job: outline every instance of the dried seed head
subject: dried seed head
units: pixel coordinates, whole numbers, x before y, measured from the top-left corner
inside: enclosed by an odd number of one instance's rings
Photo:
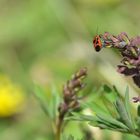
[[[134,97],[132,98],[134,103],[140,102],[140,96],[136,97]]]
[[[140,43],[140,36],[133,38],[130,39],[126,33],[121,33],[117,36],[111,35],[111,34],[106,32],[102,35],[100,35],[100,36],[103,41],[103,47],[109,47],[107,46],[118,49],[122,56],[121,65],[118,65],[118,67],[117,71],[120,73],[125,75],[126,76],[130,76],[132,77],[135,84],[140,88],[140,47],[139,49]]]
[[[87,73],[87,68],[81,68],[80,70],[73,75],[71,79],[67,81],[65,85],[63,87],[63,103],[61,103],[58,110],[59,112],[59,116],[62,117],[70,110],[73,109],[71,110],[75,109],[80,106],[78,97],[77,93],[83,88],[85,84],[83,83],[83,79],[86,77]]]

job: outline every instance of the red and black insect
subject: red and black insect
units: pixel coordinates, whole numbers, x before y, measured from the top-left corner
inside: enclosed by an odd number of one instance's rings
[[[93,40],[93,44],[96,51],[99,52],[102,48],[103,46],[100,35],[96,35]]]

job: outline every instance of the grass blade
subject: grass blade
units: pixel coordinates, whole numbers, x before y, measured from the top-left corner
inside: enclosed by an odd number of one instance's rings
[[[135,127],[134,122],[133,122],[130,110],[129,96],[129,89],[127,85],[125,93],[125,105],[126,111],[128,115],[129,120],[134,131]]]
[[[124,105],[122,101],[120,100],[122,99],[117,99],[116,104],[115,105],[117,110],[120,117],[120,118],[125,125],[129,127],[128,128],[132,131],[134,131],[133,126],[129,118],[128,114]]]

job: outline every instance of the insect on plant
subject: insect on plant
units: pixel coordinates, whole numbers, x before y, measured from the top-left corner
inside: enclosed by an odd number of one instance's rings
[[[97,52],[101,50],[102,46],[102,43],[100,35],[96,35],[93,40],[93,43],[94,47]]]
[[[112,47],[111,43],[112,43],[110,39],[108,40],[107,41],[108,37],[107,39],[108,35],[107,37],[108,33],[106,33],[103,35],[99,34],[101,35],[96,35],[93,39],[93,45],[96,51],[98,52],[103,48],[105,48]]]

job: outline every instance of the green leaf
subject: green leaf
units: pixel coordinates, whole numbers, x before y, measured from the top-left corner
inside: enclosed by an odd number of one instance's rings
[[[129,131],[125,129],[116,128],[113,128],[109,126],[108,126],[105,124],[101,124],[101,123],[95,126],[91,121],[89,124],[95,127],[98,127],[102,129],[108,129],[109,130],[122,132],[127,133]]]
[[[107,85],[103,85],[103,88],[106,93],[111,93],[112,91],[112,89]]]
[[[115,131],[125,132],[129,132],[129,128],[121,122],[120,122],[117,120],[108,116],[102,116],[104,115],[100,116],[98,115],[94,121],[90,121],[89,124],[93,126],[102,128],[103,129],[107,129]]]
[[[96,116],[86,115],[78,113],[72,112],[72,114],[71,112],[72,116],[66,117],[65,120],[71,120],[84,121],[96,121]]]
[[[120,96],[120,94],[115,85],[113,85],[113,89],[117,96]]]
[[[45,91],[40,87],[41,86],[35,85],[34,91],[35,95],[37,98],[40,104],[46,115],[48,115],[51,119],[55,119],[56,115],[57,115],[57,111],[59,103],[60,103],[60,99],[59,94],[54,86],[52,88],[51,92],[51,96],[48,101],[47,98]]]
[[[133,122],[130,110],[132,109],[130,109],[129,96],[129,90],[128,85],[125,92],[125,105],[126,111],[128,115],[129,120],[133,128],[134,129],[135,129],[134,122]]]
[[[121,122],[120,122],[117,120],[109,116],[101,115],[97,115],[97,117],[101,120],[103,120],[101,121],[105,124],[109,124],[111,126],[109,127],[115,128],[119,128],[129,130],[129,128]]]
[[[109,116],[105,115],[99,115],[99,114],[95,116],[87,115],[85,115],[77,113],[72,113],[73,116],[67,118],[70,120],[81,121],[88,121],[90,125],[97,127],[100,127],[106,129],[114,130],[118,131],[127,132],[129,131],[129,128],[121,122],[120,122],[117,120]],[[101,125],[103,126],[105,127],[101,127]]]
[[[140,118],[140,105],[138,105],[137,110],[137,114]]]
[[[103,89],[104,87],[104,92],[108,93],[110,94],[104,94],[105,97],[103,97],[104,101],[106,99],[108,102],[113,103],[117,100],[116,99],[118,96],[116,92],[117,91],[112,90],[108,85],[104,85]]]
[[[140,130],[140,117],[138,117],[137,120],[136,124],[137,124],[139,132]]]
[[[46,100],[46,97],[43,90],[40,86],[36,85],[34,87],[34,93],[40,104],[46,115],[50,115],[48,108],[49,110],[48,105],[48,104]]]
[[[108,110],[103,106],[105,104],[100,105],[102,104],[98,105],[97,103],[93,102],[87,102],[89,103],[82,102],[84,103],[81,103],[82,108],[87,108],[91,109],[94,113],[98,113],[103,114],[101,113],[108,114],[109,114]]]
[[[122,101],[120,100],[122,99],[117,99],[116,104],[115,105],[118,113],[120,117],[120,118],[125,125],[129,127],[128,128],[132,131],[134,131],[133,125],[130,120],[128,114],[124,105]]]
[[[51,115],[51,118],[54,119],[56,118],[58,110],[58,108],[60,101],[60,97],[59,93],[54,85],[53,87],[52,85],[51,96],[51,100],[49,104],[49,111]]]

